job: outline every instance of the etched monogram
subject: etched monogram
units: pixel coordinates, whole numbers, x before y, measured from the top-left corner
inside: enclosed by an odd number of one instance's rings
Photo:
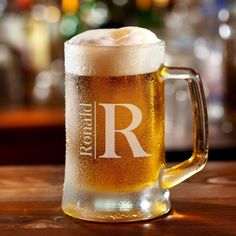
[[[147,157],[151,155],[144,151],[136,135],[133,131],[138,128],[142,121],[142,113],[140,109],[136,105],[130,104],[118,104],[102,103],[98,103],[94,102],[94,104],[80,104],[82,112],[80,114],[82,126],[82,130],[83,140],[80,147],[80,155],[91,156],[94,154],[94,158],[96,158],[96,115],[97,117],[96,110],[97,106],[103,107],[105,114],[104,118],[105,120],[105,135],[104,139],[105,143],[105,151],[103,155],[98,156],[98,158],[119,158],[123,157],[116,153],[116,133],[121,133],[125,137],[127,141],[127,145],[129,145],[135,158],[140,157]],[[131,122],[126,128],[122,129],[116,129],[115,126],[116,122],[115,111],[118,106],[125,108],[127,112],[131,112],[132,116]]]

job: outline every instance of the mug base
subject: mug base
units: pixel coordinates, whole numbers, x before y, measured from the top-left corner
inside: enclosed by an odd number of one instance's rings
[[[70,186],[70,188],[64,190],[64,193],[62,205],[62,209],[64,213],[74,218],[91,221],[102,222],[112,222],[116,223],[121,222],[128,222],[146,220],[154,218],[161,216],[165,214],[170,210],[169,191],[167,190],[160,190],[157,186],[153,186],[148,188],[144,190],[134,192],[124,193],[96,193],[92,191],[75,189]]]

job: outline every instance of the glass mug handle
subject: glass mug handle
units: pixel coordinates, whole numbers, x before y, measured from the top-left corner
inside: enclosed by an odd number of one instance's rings
[[[205,165],[207,161],[208,153],[208,122],[206,104],[202,82],[199,75],[193,70],[188,68],[184,68],[170,67],[163,66],[159,71],[159,75],[162,79],[166,80],[173,79],[179,79],[187,81],[190,92],[192,103],[192,108],[194,116],[194,138],[193,151],[192,155],[189,159],[178,164],[172,167],[163,169],[161,183],[162,187],[167,189],[172,187],[182,182],[186,179],[190,177],[202,169]]]

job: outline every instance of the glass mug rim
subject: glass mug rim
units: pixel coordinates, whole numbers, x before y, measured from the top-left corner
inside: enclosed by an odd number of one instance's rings
[[[111,45],[99,45],[79,44],[71,43],[70,40],[66,40],[64,44],[66,46],[70,46],[76,48],[97,48],[101,49],[106,48],[112,49],[129,48],[149,48],[157,46],[164,47],[165,47],[165,41],[163,40],[161,40],[157,42],[153,43],[149,43],[129,45],[115,45],[117,46]]]

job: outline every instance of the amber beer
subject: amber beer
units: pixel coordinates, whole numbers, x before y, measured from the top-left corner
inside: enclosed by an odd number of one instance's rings
[[[159,78],[157,72],[130,76],[95,77],[97,76],[77,76],[67,73],[66,76],[66,111],[67,163],[70,168],[70,176],[68,180],[73,186],[84,189],[116,192],[135,191],[153,184],[156,182],[159,170],[164,161],[164,105],[163,80]],[[114,113],[115,129],[120,130],[128,127],[132,121],[132,114],[130,110],[121,104],[132,104],[139,108],[142,113],[142,120],[139,126],[132,131],[136,137],[142,148],[148,155],[135,157],[125,135],[119,132],[114,133],[115,151],[118,157],[101,157],[105,151],[106,133],[106,111],[101,104],[116,104]]]

